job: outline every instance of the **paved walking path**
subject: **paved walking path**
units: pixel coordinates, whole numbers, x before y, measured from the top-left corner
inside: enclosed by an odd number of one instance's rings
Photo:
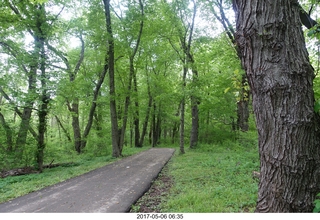
[[[174,149],[166,148],[151,148],[151,149],[123,159],[116,162],[82,175],[43,189],[15,199],[5,203],[0,204],[0,213],[9,212],[22,212],[30,213],[34,212],[49,213],[78,213],[82,212],[91,213],[115,213],[128,212],[132,204],[142,196],[149,188],[153,180],[157,177],[159,173],[174,153]]]

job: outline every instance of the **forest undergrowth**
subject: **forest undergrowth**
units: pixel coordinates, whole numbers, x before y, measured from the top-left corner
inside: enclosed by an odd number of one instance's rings
[[[206,145],[201,145],[196,149],[186,149],[186,154],[180,155],[178,151],[160,174],[158,179],[154,182],[149,191],[139,200],[132,207],[131,212],[194,213],[219,213],[242,212],[253,212],[256,204],[258,187],[258,179],[252,175],[254,171],[259,171],[259,163],[257,142],[254,134],[250,135],[246,134],[246,138],[240,138],[236,141],[225,141],[221,143]]]
[[[42,173],[33,173],[26,175],[13,176],[9,176],[5,178],[0,179],[0,203],[2,203],[18,197],[55,184],[66,180],[83,174],[95,169],[99,168],[116,161],[122,158],[114,158],[110,155],[106,156],[94,156],[90,154],[74,155],[70,154],[69,159],[65,156],[62,161],[58,160],[55,162],[63,162],[61,166],[56,167],[48,169],[44,169]],[[137,153],[149,149],[146,147],[141,148],[125,148],[123,152],[123,158]],[[70,163],[63,163],[67,161]]]

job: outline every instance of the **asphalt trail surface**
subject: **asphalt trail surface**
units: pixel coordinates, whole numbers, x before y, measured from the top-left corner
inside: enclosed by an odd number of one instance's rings
[[[119,213],[128,212],[133,204],[149,189],[153,180],[157,177],[159,173],[172,156],[175,149],[167,148],[152,148],[148,150],[126,158],[79,176],[40,190],[12,200],[8,202],[0,204],[0,213],[31,213],[35,212],[46,213]]]

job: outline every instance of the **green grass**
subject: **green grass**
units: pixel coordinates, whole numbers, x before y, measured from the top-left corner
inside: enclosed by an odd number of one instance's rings
[[[119,160],[110,156],[106,156],[94,157],[92,155],[84,154],[83,155],[73,156],[71,158],[72,165],[56,167],[57,168],[46,169],[40,174],[33,174],[18,176],[14,176],[5,178],[0,180],[0,203],[2,203],[15,198],[29,193],[43,188],[47,186],[53,185],[76,176],[86,173],[97,168],[99,168],[117,160]],[[129,156],[147,149],[149,148],[145,147],[143,148],[124,148],[123,152],[123,156]]]
[[[243,138],[237,141],[227,141],[211,145],[201,145],[196,149],[186,149],[186,154],[180,155],[178,147],[174,156],[168,164],[168,175],[172,176],[174,184],[169,193],[169,196],[165,198],[161,205],[161,212],[190,213],[253,212],[256,204],[258,185],[258,181],[252,177],[252,171],[259,171],[259,161],[256,137],[249,138]],[[97,157],[89,154],[82,154],[84,155],[70,156],[74,165],[56,167],[51,169],[45,169],[43,173],[11,177],[0,179],[0,203],[4,202],[17,197],[40,189],[85,173],[117,160],[109,156],[101,156]],[[141,149],[133,148],[124,148],[123,156],[128,156],[147,149],[146,147]]]
[[[259,162],[257,145],[255,141],[250,139],[239,142],[232,142],[228,141],[218,145],[201,145],[196,150],[186,149],[186,153],[181,156],[177,150],[175,155],[169,163],[169,173],[173,178],[175,183],[170,191],[170,195],[162,205],[162,212],[193,213],[200,213],[253,212],[256,204],[258,185],[258,181],[252,177],[252,171],[259,171]]]

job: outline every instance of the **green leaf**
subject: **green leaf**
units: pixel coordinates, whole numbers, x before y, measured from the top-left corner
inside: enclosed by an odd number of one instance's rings
[[[225,93],[227,93],[230,89],[230,87],[229,87],[225,89],[224,92]]]
[[[320,108],[320,101],[319,99],[316,103],[315,101],[314,110],[315,112],[319,112]]]
[[[315,34],[317,32],[314,30],[310,30],[307,34],[307,36],[311,37],[311,36]]]

